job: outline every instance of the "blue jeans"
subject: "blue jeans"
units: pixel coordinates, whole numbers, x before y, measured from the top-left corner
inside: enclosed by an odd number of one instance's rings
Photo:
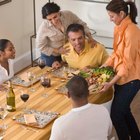
[[[111,117],[112,121],[117,133],[119,140],[130,140],[129,138],[131,137],[131,140],[136,140],[140,140],[140,133],[138,127],[134,118],[131,112],[130,105],[133,99],[137,93],[140,88],[140,80],[136,80],[129,82],[123,85],[115,85],[115,89],[114,98],[111,109]]]
[[[46,61],[46,65],[50,67],[51,67],[54,61],[59,61],[60,63],[61,59],[61,56],[52,56],[54,55],[49,56],[45,55],[46,54],[41,53],[41,58],[45,60]]]

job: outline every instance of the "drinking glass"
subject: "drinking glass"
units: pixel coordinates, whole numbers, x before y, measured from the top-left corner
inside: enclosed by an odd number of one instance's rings
[[[37,62],[38,62],[38,66],[42,69],[47,65],[46,64],[46,63],[45,59],[44,59],[40,57]],[[41,73],[41,75],[43,75],[43,69]]]
[[[27,109],[27,101],[29,98],[29,94],[25,93],[22,91],[21,92],[20,97],[21,99],[24,103],[24,111],[28,110]]]
[[[38,65],[42,70],[46,65],[45,59],[44,59],[40,57],[38,60]]]
[[[27,72],[27,77],[29,81],[30,81],[31,87],[30,91],[33,92],[36,90],[32,87],[33,86],[34,78],[35,80],[35,75],[31,72]]]
[[[7,105],[4,105],[0,107],[0,118],[2,119],[3,123],[0,127],[2,130],[1,135],[0,133],[1,136],[5,135],[5,131],[8,127],[7,123],[6,125],[5,122],[5,118],[8,114],[8,112],[6,106]]]
[[[41,76],[41,81],[40,79],[41,85],[45,88],[43,89],[48,88],[51,86],[51,79],[49,77]],[[41,95],[44,97],[48,97],[48,94],[46,93]]]

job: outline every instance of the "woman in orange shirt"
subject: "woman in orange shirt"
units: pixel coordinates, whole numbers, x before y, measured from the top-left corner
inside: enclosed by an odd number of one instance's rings
[[[137,93],[140,88],[140,29],[136,26],[136,22],[137,10],[135,3],[130,1],[126,2],[122,0],[112,0],[107,6],[106,8],[111,21],[113,21],[115,25],[114,34],[113,54],[111,56],[106,62],[104,66],[112,66],[116,72],[116,76],[109,82],[105,83],[103,89],[100,91],[102,92],[106,91],[108,88],[114,85],[115,90],[113,104],[112,102],[111,115],[112,121],[117,133],[119,140],[129,140],[131,136],[131,140],[140,140],[140,133],[137,125],[133,116],[131,112],[130,105],[133,99]]]

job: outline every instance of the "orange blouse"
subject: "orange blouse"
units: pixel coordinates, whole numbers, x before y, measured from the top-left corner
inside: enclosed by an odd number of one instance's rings
[[[114,50],[112,54],[106,62],[106,65],[112,66],[116,72],[118,76],[122,77],[118,80],[117,84],[121,85],[133,80],[139,79],[140,81],[140,29],[133,23],[129,17],[128,15],[121,23],[120,25],[115,27],[114,34],[114,42],[113,46]]]

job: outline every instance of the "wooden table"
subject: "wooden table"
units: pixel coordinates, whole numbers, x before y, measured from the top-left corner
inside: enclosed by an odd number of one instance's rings
[[[35,88],[35,92],[29,92],[30,87],[28,88],[23,87],[14,85],[14,90],[16,98],[16,111],[14,112],[10,112],[6,118],[5,117],[5,122],[8,126],[7,130],[6,128],[6,133],[4,137],[4,140],[48,140],[50,136],[52,124],[53,124],[53,121],[46,126],[45,128],[41,129],[34,128],[28,130],[28,127],[27,129],[22,125],[17,123],[12,119],[13,117],[21,112],[24,106],[24,102],[20,100],[20,91],[23,90],[29,94],[30,96],[28,101],[27,102],[27,107],[31,109],[35,109],[39,111],[49,111],[58,112],[62,115],[66,113],[71,109],[71,105],[70,101],[65,95],[57,93],[56,89],[55,88],[60,86],[61,85],[65,83],[58,78],[51,77],[51,87],[49,88],[45,88],[40,85],[40,82],[37,82],[33,87]],[[89,102],[101,104],[110,100],[111,100],[113,93],[111,89],[110,91],[105,94],[101,94],[91,95],[89,97]],[[18,75],[21,75],[27,72],[27,71],[31,71],[35,73],[37,75],[41,73],[43,71],[38,67],[34,67],[27,69]],[[1,92],[0,93],[0,105],[5,104],[6,102],[6,94]],[[48,97],[41,96],[46,93],[47,93]],[[0,121],[1,125],[3,123],[1,119]],[[46,71],[47,68],[46,68],[42,70],[45,71]]]

